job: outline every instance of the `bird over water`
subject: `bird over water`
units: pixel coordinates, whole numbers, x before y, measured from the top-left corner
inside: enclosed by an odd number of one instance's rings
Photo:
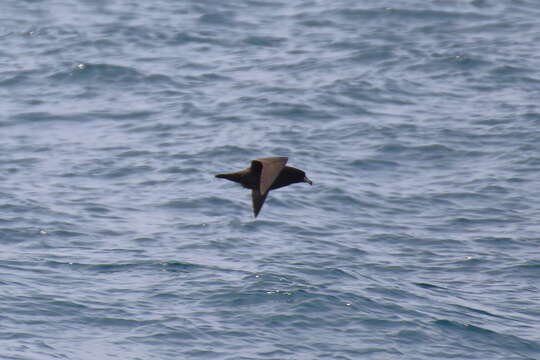
[[[252,199],[254,216],[257,217],[265,201],[269,191],[296,183],[306,182],[312,185],[312,181],[306,177],[305,172],[294,167],[286,166],[288,159],[287,157],[270,157],[253,160],[250,167],[240,171],[229,173],[217,174],[216,178],[222,178],[239,183],[244,187],[252,190]]]

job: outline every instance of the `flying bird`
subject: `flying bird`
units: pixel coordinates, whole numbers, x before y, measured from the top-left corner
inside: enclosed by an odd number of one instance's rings
[[[257,217],[265,201],[269,191],[277,189],[295,183],[307,182],[312,186],[312,181],[306,177],[305,172],[294,167],[286,166],[288,159],[287,157],[271,157],[253,160],[250,167],[240,171],[229,173],[225,173],[216,175],[217,178],[222,178],[239,183],[244,187],[252,190],[252,199],[254,216]]]

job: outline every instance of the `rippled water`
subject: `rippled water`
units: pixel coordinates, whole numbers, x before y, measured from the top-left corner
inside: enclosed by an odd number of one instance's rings
[[[0,358],[5,359],[521,359],[540,359],[540,194],[540,24],[540,4],[535,1],[321,1],[130,1],[6,0],[0,6],[0,320]],[[253,219],[249,192],[213,174],[246,168],[252,158],[289,155],[289,164],[305,170],[315,186],[295,185],[272,192],[257,220]]]

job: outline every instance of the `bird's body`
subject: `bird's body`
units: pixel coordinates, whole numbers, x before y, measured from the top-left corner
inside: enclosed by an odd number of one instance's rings
[[[304,171],[293,167],[285,166],[288,160],[288,157],[273,157],[253,160],[250,167],[237,172],[220,174],[216,175],[217,178],[222,178],[239,183],[244,187],[252,190],[252,194],[254,213],[256,218],[270,190],[274,190],[294,183],[305,182],[312,184],[311,180],[307,178]]]
[[[245,188],[249,189],[254,190],[260,189],[260,173],[258,174],[251,171],[251,168],[247,168],[238,172],[221,174],[216,175],[216,177],[225,179],[239,183]],[[274,190],[291,184],[289,179],[294,176],[295,172],[302,171],[293,167],[285,166],[278,176],[274,181],[268,190]]]

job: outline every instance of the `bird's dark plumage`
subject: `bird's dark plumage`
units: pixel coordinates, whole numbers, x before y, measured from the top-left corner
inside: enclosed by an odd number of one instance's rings
[[[254,160],[251,163],[251,167],[237,172],[220,174],[216,175],[217,178],[222,178],[239,183],[244,187],[252,190],[252,196],[254,215],[257,216],[261,209],[267,196],[269,191],[295,183],[306,182],[311,185],[312,181],[307,178],[305,172],[297,168],[286,166],[288,159],[287,157],[272,157]]]

